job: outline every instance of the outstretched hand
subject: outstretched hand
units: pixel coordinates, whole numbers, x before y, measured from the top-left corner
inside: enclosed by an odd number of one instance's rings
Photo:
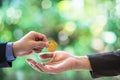
[[[42,63],[37,62],[32,59],[27,59],[28,65],[29,63],[31,67],[39,72],[43,72],[53,74],[59,73],[70,70],[75,69],[75,65],[76,65],[75,61],[75,57],[65,52],[61,51],[56,51],[58,52],[48,52],[40,55],[41,60],[42,59],[48,59],[48,58],[52,59],[48,62],[42,64]]]

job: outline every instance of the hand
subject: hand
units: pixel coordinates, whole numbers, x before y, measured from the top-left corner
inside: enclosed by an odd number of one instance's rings
[[[36,70],[40,72],[44,72],[53,74],[58,73],[69,70],[70,70],[74,67],[71,65],[74,65],[74,57],[71,55],[65,52],[60,52],[58,51],[53,53],[51,52],[50,52],[40,55],[41,60],[42,59],[46,59],[51,58],[51,61],[49,62],[43,63],[43,64],[36,62],[35,61],[31,59],[27,59],[27,61],[30,65],[31,64],[32,67]]]
[[[83,63],[87,63],[85,62],[89,60],[88,59],[86,56],[82,57],[79,58],[71,55],[65,52],[61,51],[58,51],[53,53],[50,52],[40,55],[41,60],[42,59],[46,59],[50,58],[52,59],[48,62],[42,64],[34,61],[33,59],[27,59],[28,65],[29,63],[31,67],[39,72],[43,72],[53,74],[59,73],[70,70],[77,70],[86,69],[90,69],[90,66],[86,64]]]
[[[38,33],[36,32],[32,31],[30,32],[24,36],[24,37],[17,41],[13,43],[13,48],[14,56],[18,57],[16,56],[22,56],[27,55],[32,53],[32,51],[35,51],[37,53],[41,51],[44,47],[47,47],[47,40],[46,36],[40,33]]]

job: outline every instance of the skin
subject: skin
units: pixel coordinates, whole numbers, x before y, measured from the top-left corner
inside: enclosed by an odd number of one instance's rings
[[[15,57],[23,56],[31,54],[33,51],[37,53],[41,51],[43,48],[48,46],[47,41],[47,40],[46,36],[42,34],[37,32],[32,31],[30,32],[23,37],[19,40],[15,42],[13,42],[12,49],[13,47],[13,52]]]
[[[89,60],[87,56],[79,56],[81,57],[70,55],[72,54],[68,54],[67,52],[60,51],[56,51],[58,52],[48,52],[40,55],[41,60],[42,59],[46,59],[50,58],[51,60],[49,62],[43,63],[37,62],[32,59],[27,59],[27,63],[34,69],[39,72],[42,72],[51,74],[55,74],[60,73],[65,71],[74,70],[92,70],[90,64]]]

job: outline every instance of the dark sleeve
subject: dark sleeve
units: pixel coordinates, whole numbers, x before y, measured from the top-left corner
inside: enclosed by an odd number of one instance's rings
[[[117,52],[108,52],[100,54],[98,54],[88,55],[92,70],[93,71],[90,71],[92,77],[95,78],[109,76],[116,76],[120,74],[120,51],[115,51]]]
[[[12,65],[12,63],[7,61],[6,56],[6,44],[8,43],[0,43],[0,68],[11,67]]]

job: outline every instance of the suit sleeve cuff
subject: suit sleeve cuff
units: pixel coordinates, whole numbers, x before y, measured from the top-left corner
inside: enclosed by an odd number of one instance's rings
[[[91,65],[92,71],[90,71],[92,77],[95,78],[101,77],[112,76],[116,76],[120,74],[120,64],[119,66],[120,62],[120,51],[116,51],[114,52],[105,52],[101,54],[98,54],[88,55],[89,60]]]
[[[15,60],[15,58],[13,54],[12,43],[13,42],[8,42],[6,46],[6,58],[8,62],[10,62],[14,60]]]

